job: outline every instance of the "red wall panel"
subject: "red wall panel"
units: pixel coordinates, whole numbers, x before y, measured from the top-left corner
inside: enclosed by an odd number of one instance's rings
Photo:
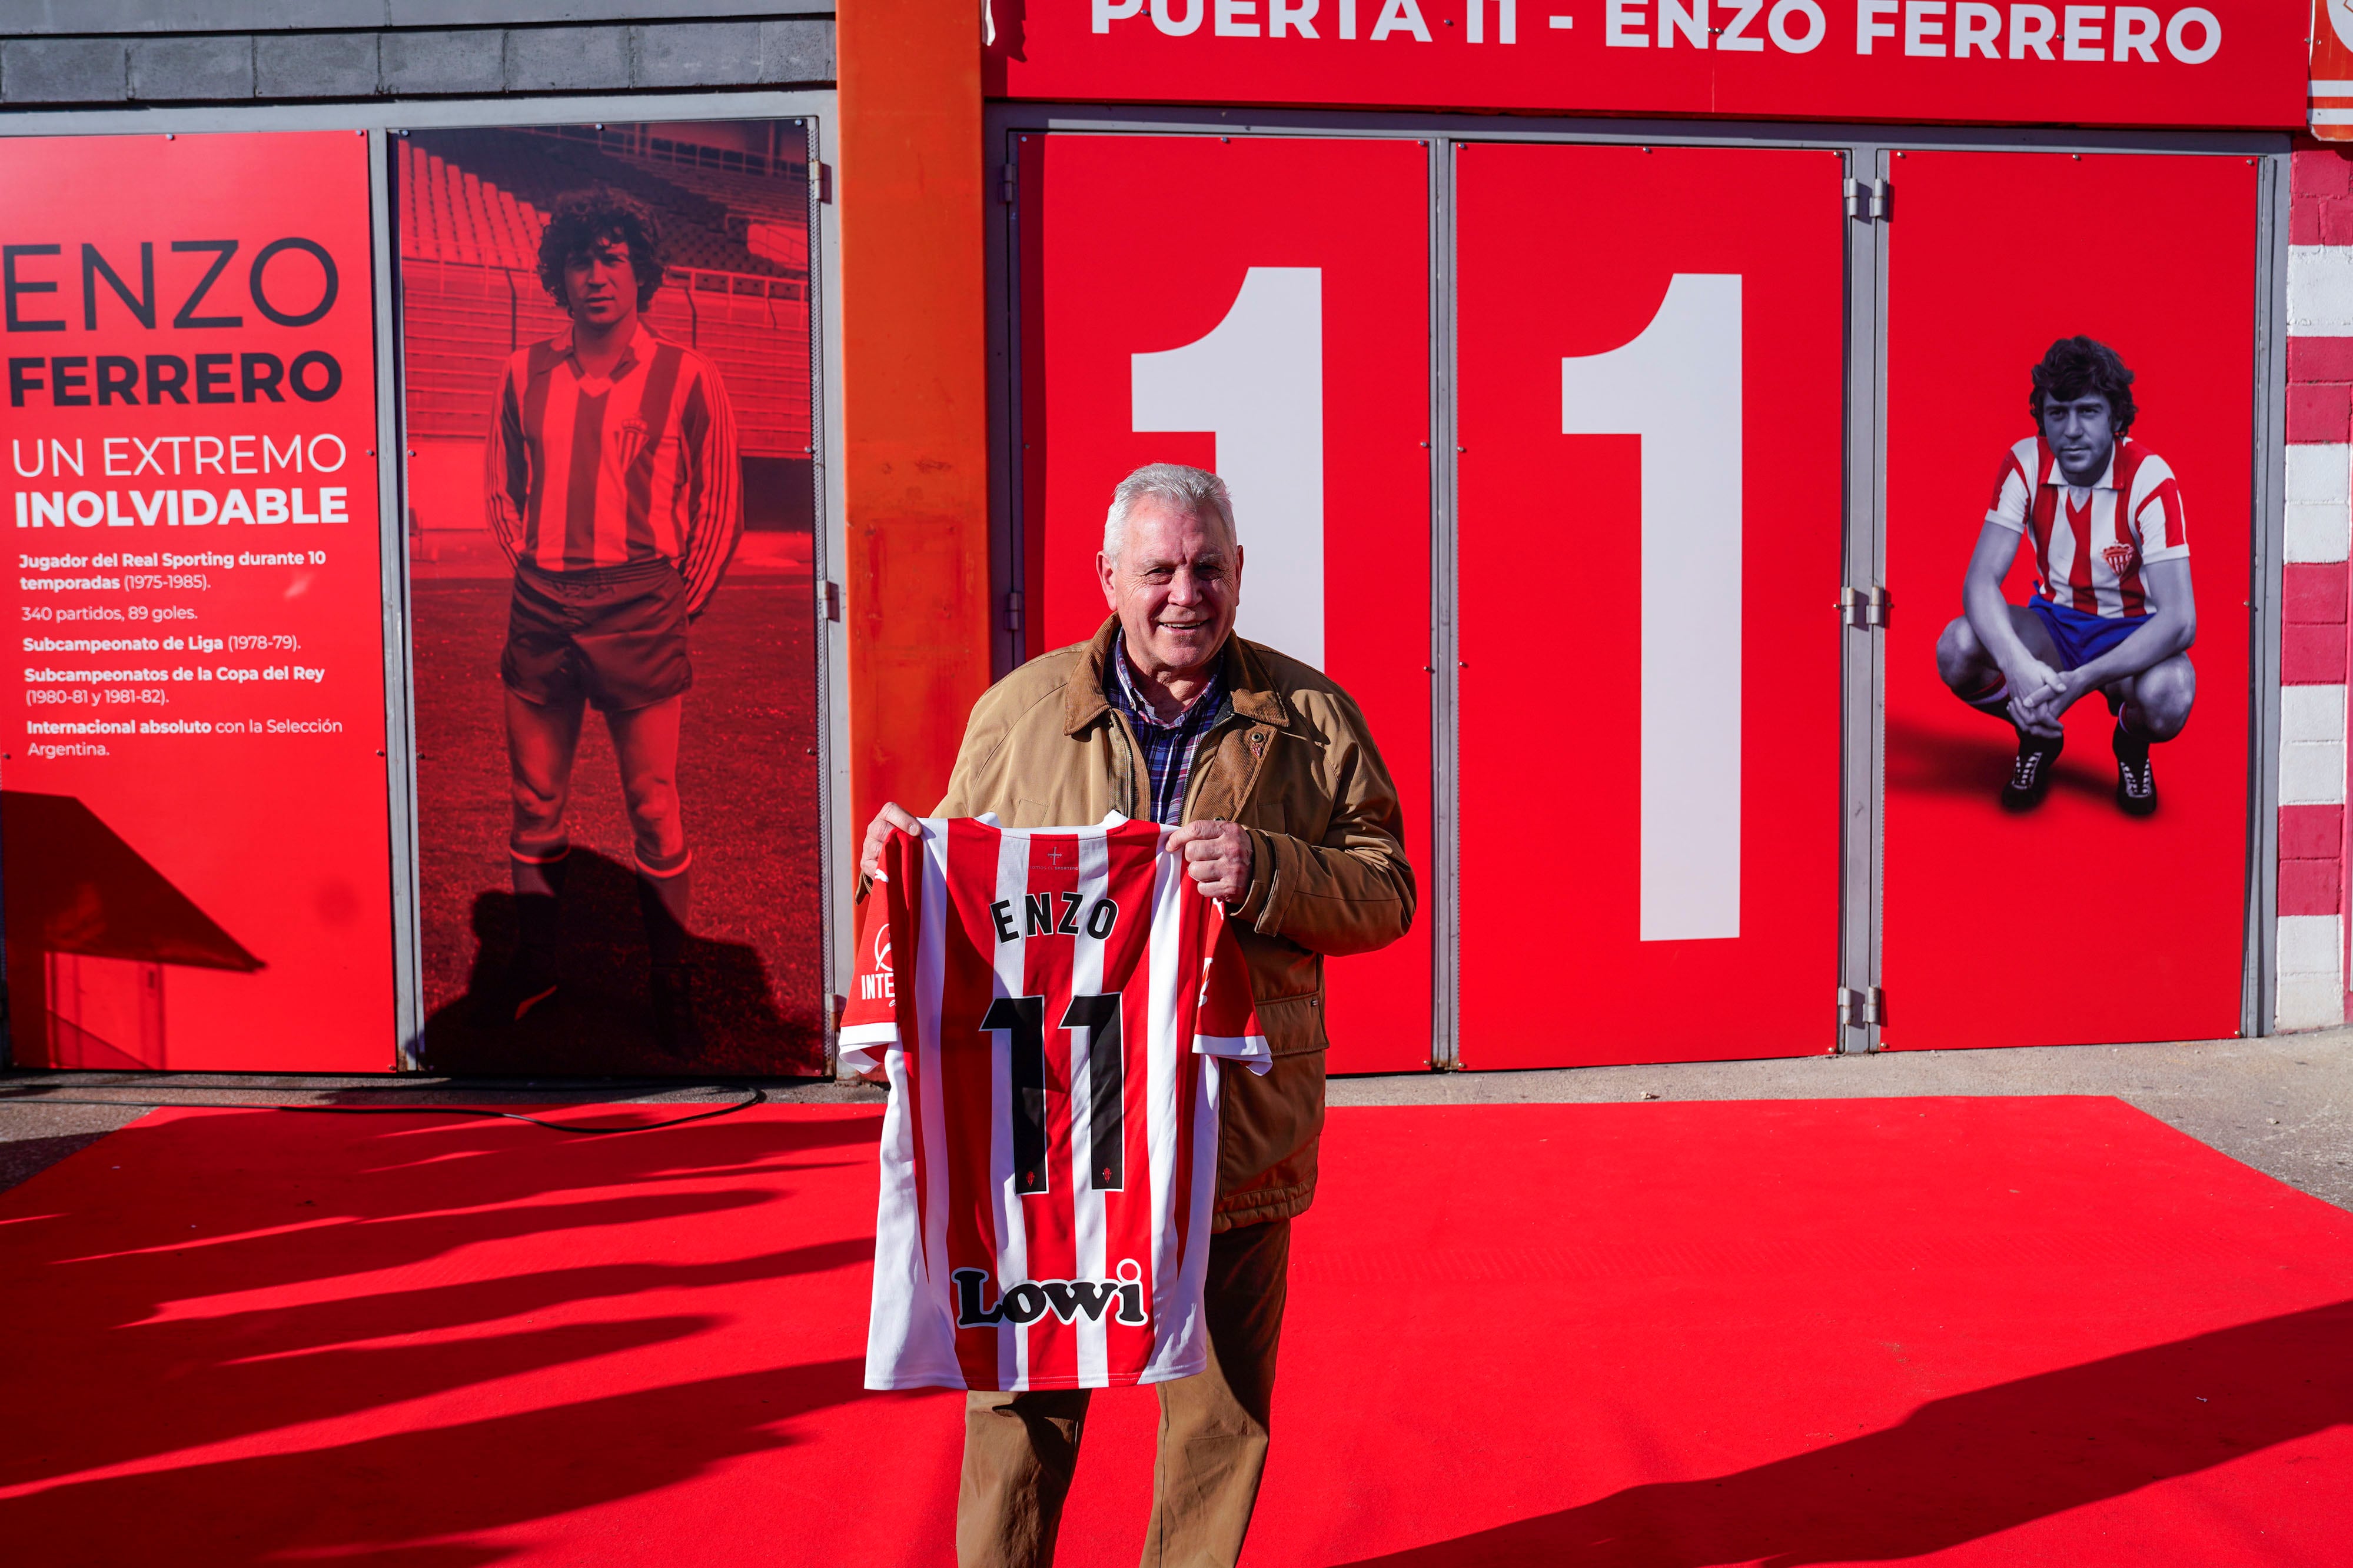
[[[1424,918],[1408,938],[1383,952],[1333,962],[1327,1003],[1333,1071],[1401,1070],[1428,1065],[1434,863],[1430,847],[1429,153],[1419,142],[1261,138],[1031,135],[1020,144],[1024,521],[1030,653],[1090,637],[1108,613],[1092,568],[1113,485],[1140,463],[1174,460],[1218,469],[1231,485],[1246,561],[1240,631],[1320,666],[1361,704],[1405,801],[1407,852],[1421,879]],[[1143,192],[1183,192],[1182,212],[1137,201]]]
[[[11,1038],[20,1066],[354,1072],[394,1066],[394,1035],[368,140],[348,132],[8,139],[0,144],[0,207],[8,222],[11,514],[21,570],[0,579],[0,614],[20,642],[22,679],[1,739]],[[63,501],[69,521],[52,525],[41,501]]]
[[[980,142],[981,87],[968,16],[925,0],[860,0],[836,22],[839,97],[842,429],[833,469],[842,484],[849,794],[847,848],[854,851],[873,815],[886,800],[925,811],[946,785],[971,705],[988,686],[997,607],[989,593],[987,307],[980,257],[987,209]]]
[[[1898,611],[1887,637],[1883,966],[1892,1049],[2211,1037],[2239,1027],[2247,840],[2250,487],[2257,170],[2247,158],[1912,152],[1892,161],[1896,214],[1888,229],[1887,574]],[[2133,437],[2167,458],[2183,488],[2198,612],[2196,708],[2182,736],[2154,750],[2161,806],[2152,818],[2128,819],[2116,806],[2105,704],[2090,696],[2067,714],[2067,746],[2050,798],[2034,813],[2007,817],[1995,801],[2016,742],[2011,730],[1958,703],[1936,671],[1936,639],[1961,606],[1961,584],[2005,450],[2032,434],[2029,372],[2053,339],[2081,332],[2108,343],[2136,374]],[[2034,551],[2027,545],[2010,575],[2007,597],[2021,604],[2031,590]]]
[[[1837,973],[1840,764],[1839,633],[1844,392],[1842,161],[1834,153],[1472,145],[1458,163],[1462,1064],[1472,1068],[1757,1057],[1828,1049]]]

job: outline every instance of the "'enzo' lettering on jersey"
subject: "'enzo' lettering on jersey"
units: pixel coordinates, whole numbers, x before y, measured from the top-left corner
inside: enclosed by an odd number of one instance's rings
[[[999,944],[1031,936],[1058,934],[1074,936],[1081,933],[1076,916],[1086,901],[1082,896],[1066,892],[1061,894],[1045,893],[1024,896],[1022,927],[1017,930],[1011,899],[997,900],[989,906]],[[1113,932],[1119,914],[1118,903],[1110,898],[1094,900],[1084,922],[1085,934],[1097,941],[1107,941]],[[1060,921],[1055,920],[1052,904],[1058,895],[1063,902]]]

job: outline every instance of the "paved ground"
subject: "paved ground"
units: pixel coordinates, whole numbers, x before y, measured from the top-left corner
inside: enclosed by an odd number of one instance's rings
[[[1333,1104],[1368,1104],[1797,1099],[1952,1095],[2114,1095],[2245,1163],[2345,1208],[2353,1208],[2353,1028],[2253,1040],[1815,1057],[1765,1061],[1347,1079],[1332,1084]]]
[[[2267,1039],[1955,1052],[1512,1072],[1395,1075],[1334,1079],[1330,1098],[1335,1105],[1841,1098],[1929,1095],[2115,1095],[2212,1146],[2301,1189],[2353,1210],[2353,1028]],[[142,1114],[148,1104],[390,1103],[497,1105],[670,1102],[704,1105],[742,1097],[740,1087],[658,1081],[400,1079],[180,1074],[0,1073],[0,1188],[10,1186]],[[761,1086],[771,1099],[802,1102],[879,1102],[881,1090],[854,1084],[774,1082]]]

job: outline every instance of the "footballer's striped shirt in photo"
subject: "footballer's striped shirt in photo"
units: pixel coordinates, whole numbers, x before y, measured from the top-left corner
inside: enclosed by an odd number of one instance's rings
[[[2163,459],[2129,437],[2116,440],[2107,471],[2091,487],[2073,486],[2058,468],[2055,456],[2040,437],[2020,440],[2005,456],[1987,521],[2031,536],[2035,549],[2041,596],[2056,605],[2110,619],[2140,617],[2149,613],[2142,574],[2146,564],[2189,555],[2179,480]]]
[[[573,354],[570,331],[515,352],[506,362],[498,388],[486,452],[490,525],[512,561],[554,574],[666,558],[676,565],[685,584],[689,613],[701,609],[735,547],[743,524],[736,431],[727,395],[712,363],[691,348],[657,337],[641,323],[608,377],[587,377]]]
[[[923,819],[919,836],[893,833],[859,912],[856,971],[839,1036],[842,1063],[855,1071],[883,1068],[892,1089],[885,1112],[866,1387],[1007,1390],[1117,1386],[1190,1376],[1207,1364],[1203,1289],[1217,1180],[1221,1070],[1268,1071],[1271,1059],[1234,928],[1188,874],[1170,827],[1114,816],[1097,826],[1002,831],[989,818]]]

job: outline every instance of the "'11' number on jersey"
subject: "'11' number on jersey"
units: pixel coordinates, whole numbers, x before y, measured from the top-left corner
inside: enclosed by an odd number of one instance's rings
[[[1090,1187],[1097,1192],[1124,1189],[1124,1086],[1120,993],[1071,996],[1058,1027],[1085,1033],[1089,1108]],[[983,1033],[1008,1032],[1009,1047],[1009,1093],[1016,1191],[1024,1196],[1048,1193],[1044,1018],[1044,996],[996,996],[978,1026]]]

